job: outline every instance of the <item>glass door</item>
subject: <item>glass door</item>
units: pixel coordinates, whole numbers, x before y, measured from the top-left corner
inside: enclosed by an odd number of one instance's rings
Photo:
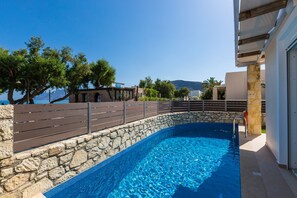
[[[289,50],[287,53],[288,61],[288,130],[289,128],[288,135],[288,154],[289,162],[288,164],[290,169],[297,169],[297,43],[295,43]]]

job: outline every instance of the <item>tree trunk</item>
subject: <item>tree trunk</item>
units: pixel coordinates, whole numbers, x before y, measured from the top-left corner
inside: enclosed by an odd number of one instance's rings
[[[33,98],[30,98],[29,104],[34,104],[34,102]]]
[[[41,94],[49,88],[49,86],[44,87],[40,88],[39,88],[35,90],[31,93],[30,94],[30,99],[29,97],[30,103],[30,104],[34,104],[34,102],[33,98],[36,96]],[[27,91],[26,93],[22,98],[15,101],[15,104],[25,104],[23,103],[27,102],[27,93],[28,95]]]
[[[8,91],[8,99],[10,103],[11,104],[15,104],[16,103],[14,99],[13,98],[13,93],[14,89],[12,88],[11,87]]]

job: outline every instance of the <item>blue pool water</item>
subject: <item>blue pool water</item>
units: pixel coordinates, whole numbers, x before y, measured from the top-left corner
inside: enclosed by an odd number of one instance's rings
[[[162,130],[152,135],[129,148],[103,162],[55,188],[45,194],[46,197],[61,197],[65,198],[80,197],[109,197],[113,198],[124,197],[208,197],[225,198],[229,197],[236,198],[241,198],[240,185],[240,180],[238,135],[234,143],[232,139],[232,124],[217,124],[199,123],[192,124],[180,125]]]

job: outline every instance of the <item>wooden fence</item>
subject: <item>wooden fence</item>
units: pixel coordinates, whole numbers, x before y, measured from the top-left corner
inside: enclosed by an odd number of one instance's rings
[[[51,105],[53,104],[43,105],[39,104],[33,105],[16,105],[14,109],[14,150],[19,151],[53,142],[72,137],[84,134],[88,132],[88,103],[82,103],[80,104],[63,104]]]
[[[43,145],[53,142],[89,133],[111,127],[131,122],[160,114],[173,112],[206,111],[217,111],[240,112],[246,110],[247,102],[245,101],[160,101],[156,102],[116,102],[94,103],[53,104],[19,105],[15,105],[14,116],[14,151],[16,152]],[[262,103],[262,112],[265,112],[265,100]]]

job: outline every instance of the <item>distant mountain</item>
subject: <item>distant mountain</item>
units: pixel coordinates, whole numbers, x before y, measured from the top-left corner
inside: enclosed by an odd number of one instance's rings
[[[65,95],[65,91],[63,90],[54,90],[56,91],[51,91],[51,101],[62,97]],[[49,98],[49,93],[48,91],[43,93],[42,94],[35,97],[34,99],[37,100],[48,100]]]
[[[13,95],[14,100],[15,99],[19,99],[22,98],[23,95],[19,92],[17,92],[15,91]],[[7,100],[7,92],[5,92],[0,95],[0,100]]]
[[[201,90],[202,92],[202,83],[200,82],[189,81],[177,80],[173,80],[175,81],[171,81],[175,86],[177,90],[178,90],[183,87],[186,87],[191,90]]]
[[[49,100],[49,92],[47,91],[39,95],[34,97],[34,101],[37,103],[41,101],[42,101],[42,104]],[[62,97],[65,95],[65,91],[60,89],[58,89],[54,91],[51,91],[51,101]],[[24,96],[19,92],[14,92],[14,96],[13,97],[15,100],[18,99],[22,98]],[[7,94],[6,92],[2,94],[0,94],[0,101],[7,101]],[[67,98],[64,100],[68,100],[68,98]]]

